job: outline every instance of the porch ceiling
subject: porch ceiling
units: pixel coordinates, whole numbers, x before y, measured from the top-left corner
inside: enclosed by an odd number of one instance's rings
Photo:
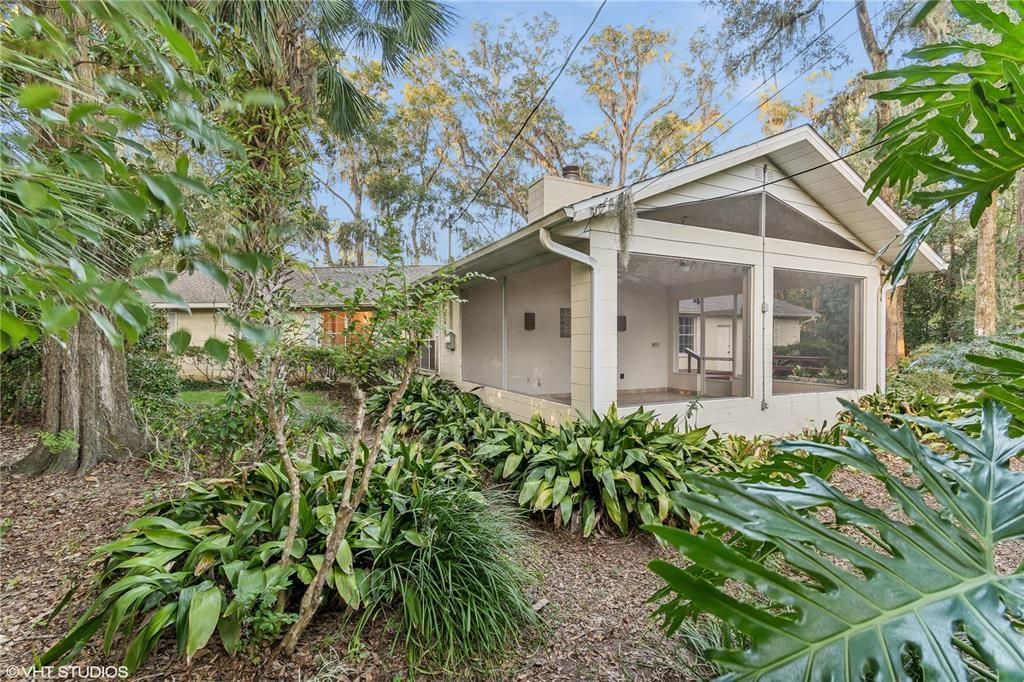
[[[854,236],[875,252],[885,249],[881,256],[882,262],[889,263],[899,250],[899,239],[906,227],[904,221],[880,198],[868,206],[863,180],[835,150],[809,126],[802,126],[645,181],[574,203],[566,209],[576,223],[605,211],[611,197],[629,188],[635,202],[696,181],[718,172],[761,158],[767,158]],[[944,270],[947,265],[930,246],[923,244],[914,258],[912,272]],[[750,192],[760,190],[761,182],[751,182]]]
[[[460,275],[474,272],[494,277],[506,275],[561,259],[543,247],[538,234],[540,223],[535,223],[516,232],[453,263],[454,270]],[[560,236],[554,231],[551,236],[555,241],[585,252],[589,241],[585,238]]]

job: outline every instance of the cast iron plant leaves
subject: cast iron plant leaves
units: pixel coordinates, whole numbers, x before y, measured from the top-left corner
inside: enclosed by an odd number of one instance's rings
[[[902,520],[846,496],[823,480],[805,473],[802,487],[739,482],[707,477],[691,480],[694,490],[678,494],[679,502],[755,540],[774,544],[787,565],[780,571],[752,560],[714,537],[693,535],[677,529],[651,525],[650,530],[675,546],[699,567],[748,585],[772,602],[767,608],[734,597],[688,571],[664,561],[652,561],[649,567],[666,581],[671,598],[658,609],[667,629],[674,630],[690,607],[716,615],[751,637],[749,650],[716,652],[716,659],[730,672],[724,680],[871,679],[1024,679],[1024,563],[1011,573],[999,571],[994,556],[998,544],[1024,536],[1024,474],[1010,470],[1010,460],[1024,452],[1024,438],[1009,437],[1010,414],[1001,404],[989,400],[983,406],[980,436],[973,437],[944,423],[920,417],[904,418],[940,435],[955,451],[952,457],[921,444],[906,424],[894,429],[875,416],[847,403],[860,425],[851,429],[845,447],[798,441],[780,446],[787,451],[802,450],[859,470],[881,481],[902,513]],[[890,473],[875,455],[873,448],[890,452],[908,463],[919,485],[911,486]]]

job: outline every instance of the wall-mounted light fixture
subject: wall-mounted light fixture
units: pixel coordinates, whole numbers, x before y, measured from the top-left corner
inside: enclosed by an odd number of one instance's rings
[[[528,331],[532,331],[536,328],[536,324],[535,313],[531,312],[525,312],[524,315],[524,329]]]
[[[623,332],[627,331],[627,318],[624,314],[617,317],[617,332]]]

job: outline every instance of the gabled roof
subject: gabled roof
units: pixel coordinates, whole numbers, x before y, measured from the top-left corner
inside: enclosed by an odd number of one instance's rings
[[[384,270],[384,266],[342,267],[335,266],[311,267],[294,273],[288,285],[293,289],[293,302],[295,307],[334,307],[340,304],[339,296],[320,287],[322,283],[335,285],[341,295],[352,293],[357,287],[363,287],[367,292],[367,297],[371,302],[375,297],[373,282],[375,276]],[[228,292],[207,274],[197,271],[179,275],[169,287],[172,291],[182,296],[192,309],[226,308],[229,300]],[[413,281],[432,273],[438,266],[433,265],[405,266],[405,273],[408,280]],[[148,297],[150,304],[157,308],[177,307],[155,297]]]
[[[647,180],[601,194],[565,207],[565,214],[576,223],[607,211],[611,199],[623,191],[632,191],[633,203],[765,156],[789,179],[795,183],[867,247],[875,252],[882,250],[881,261],[889,263],[899,250],[899,238],[906,229],[906,223],[881,198],[868,205],[863,178],[810,126],[804,125]],[[913,262],[912,272],[943,270],[948,266],[930,246],[922,244]],[[750,192],[760,191],[761,182],[751,182]]]

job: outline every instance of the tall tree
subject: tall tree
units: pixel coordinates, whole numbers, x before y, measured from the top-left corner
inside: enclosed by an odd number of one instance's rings
[[[560,34],[557,21],[545,13],[524,23],[508,20],[496,25],[481,22],[471,25],[472,40],[468,49],[461,51],[450,50],[417,62],[415,73],[418,88],[434,82],[452,95],[454,102],[447,112],[439,112],[444,137],[450,140],[451,180],[466,194],[472,192],[482,181],[541,96],[568,49],[567,38]],[[553,98],[547,98],[539,108],[481,194],[475,209],[466,218],[483,230],[496,223],[519,224],[527,214],[527,187],[539,171],[556,175],[566,163],[582,163],[582,141],[569,124]],[[501,236],[501,231],[480,235],[485,239]]]
[[[974,335],[978,337],[986,337],[995,334],[997,321],[997,300],[996,283],[997,261],[996,256],[998,211],[997,196],[993,195],[991,205],[984,211],[978,224],[975,293]]]
[[[817,0],[756,0],[737,5],[729,0],[705,0],[706,4],[717,8],[727,17],[717,41],[723,52],[726,75],[735,80],[750,73],[769,74],[781,67],[786,57],[801,49],[800,62],[805,68],[818,67],[832,69],[850,62],[850,54],[831,32],[825,31],[827,4]],[[903,0],[872,13],[866,0],[854,0],[853,5],[862,47],[874,72],[882,72],[888,69],[889,54],[896,41],[908,35],[933,35],[942,23],[942,13],[934,13],[923,26],[911,27],[909,19],[915,3]],[[886,367],[894,367],[906,353],[904,329],[904,286],[895,286],[886,302]],[[860,101],[885,84],[858,76],[851,81],[837,103],[840,107],[851,100]],[[880,130],[893,119],[893,103],[878,99],[875,103],[874,130]],[[882,198],[899,210],[895,195],[886,190]]]
[[[236,85],[269,95],[226,115],[226,124],[246,146],[246,157],[227,166],[224,189],[231,194],[237,223],[232,234],[233,246],[246,249],[241,253],[231,253],[209,268],[229,285],[236,372],[245,395],[254,402],[272,438],[288,478],[290,495],[289,522],[278,560],[282,567],[290,564],[299,521],[299,473],[290,455],[287,425],[292,397],[286,379],[285,351],[294,321],[288,311],[294,262],[286,248],[295,235],[292,214],[307,201],[311,187],[308,178],[314,150],[309,137],[316,119],[322,119],[330,131],[343,139],[370,125],[380,106],[339,67],[346,50],[378,47],[384,69],[400,69],[414,53],[435,48],[452,20],[447,8],[431,0],[373,0],[357,4],[345,0],[304,2],[209,0],[206,7],[226,30],[224,40],[240,52],[227,79]],[[285,649],[290,655],[319,601],[322,580],[304,596],[298,620],[286,638]],[[329,567],[335,562],[329,551],[323,562]],[[359,443],[361,427],[356,426],[354,436]]]
[[[167,274],[145,272],[139,265],[150,234],[178,234],[172,241],[181,248],[192,242],[182,194],[197,184],[188,175],[188,156],[181,156],[170,173],[140,143],[156,130],[200,142],[215,150],[232,146],[198,113],[199,90],[190,79],[203,69],[195,48],[174,26],[198,19],[190,8],[145,2],[126,8],[39,1],[9,8],[3,19],[4,64],[1,102],[5,131],[0,168],[4,200],[2,254],[5,293],[0,314],[0,349],[43,335],[44,436],[31,453],[14,466],[21,473],[86,472],[101,461],[146,448],[148,442],[132,417],[121,343],[135,338],[150,320],[140,290],[168,297]]]
[[[674,58],[675,38],[670,30],[659,30],[646,26],[619,28],[608,26],[591,36],[583,53],[584,60],[572,66],[572,72],[602,115],[603,123],[587,135],[587,139],[607,156],[607,175],[603,178],[621,187],[630,179],[642,177],[671,158],[680,161],[710,155],[710,146],[704,139],[706,124],[719,114],[711,100],[712,88],[710,48],[700,31],[691,38],[690,47],[693,64],[679,64]],[[688,95],[684,99],[679,96],[684,89]]]

